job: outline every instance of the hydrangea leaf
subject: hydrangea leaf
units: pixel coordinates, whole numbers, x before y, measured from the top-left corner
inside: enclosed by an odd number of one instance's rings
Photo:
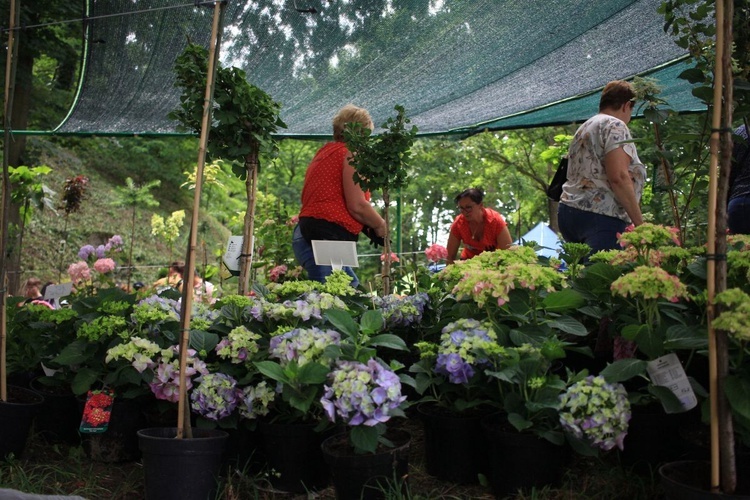
[[[610,364],[601,371],[600,375],[604,377],[608,383],[613,383],[628,380],[639,375],[645,374],[647,365],[646,361],[635,359],[622,359],[614,362]]]
[[[190,330],[190,339],[189,346],[199,352],[203,351],[208,352],[212,351],[217,345],[219,341],[219,337],[217,334],[208,332],[201,330]]]
[[[362,314],[360,322],[362,332],[369,335],[382,331],[384,324],[383,316],[379,311],[369,310]]]
[[[326,319],[338,330],[352,338],[356,338],[358,336],[359,326],[347,312],[336,309],[326,311],[325,315]]]
[[[290,383],[289,378],[285,374],[283,369],[278,363],[271,361],[261,361],[259,362],[255,362],[254,364],[259,371],[264,375],[276,381],[284,383]]]
[[[680,413],[684,411],[681,403],[678,397],[667,387],[654,385],[653,384],[648,387],[649,393],[653,395],[661,402],[664,409],[667,413]]]
[[[564,333],[579,336],[585,336],[589,334],[586,328],[582,323],[570,316],[562,316],[546,322],[549,327],[559,330]]]
[[[369,345],[379,347],[385,347],[397,350],[408,351],[405,341],[400,337],[396,335],[392,334],[382,334],[371,338],[369,344]]]
[[[350,438],[355,449],[370,453],[374,453],[377,447],[379,434],[376,427],[361,426],[355,426],[350,428]]]
[[[545,310],[555,312],[563,312],[583,306],[586,302],[585,298],[578,292],[572,289],[564,289],[549,294],[545,297],[542,303]]]
[[[86,393],[97,380],[98,376],[97,372],[89,368],[84,367],[80,369],[74,378],[71,384],[71,390],[76,395],[81,395]]]
[[[726,394],[733,411],[741,415],[746,418],[750,419],[750,381],[734,375],[731,375],[726,378],[725,389]]]
[[[310,362],[300,366],[297,376],[297,382],[305,384],[320,384],[325,382],[329,371],[328,367],[316,362]]]
[[[664,347],[670,350],[687,349],[708,349],[708,336],[706,327],[701,325],[672,325],[667,329]]]

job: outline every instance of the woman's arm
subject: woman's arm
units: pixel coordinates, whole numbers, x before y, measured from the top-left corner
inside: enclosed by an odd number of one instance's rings
[[[505,250],[509,248],[512,244],[512,239],[507,225],[498,235],[496,244],[496,248]]]
[[[349,164],[348,159],[344,159],[344,164],[342,173],[343,187],[344,195],[347,209],[353,218],[362,224],[372,227],[375,231],[376,235],[380,237],[385,237],[385,221],[366,199],[363,190],[354,181],[355,169]]]
[[[635,226],[640,226],[643,222],[642,213],[636,196],[633,182],[628,169],[632,158],[626,153],[622,147],[618,147],[605,155],[604,162],[605,170],[607,178],[612,188],[615,198],[623,207]]]
[[[456,236],[450,233],[447,245],[447,258],[446,260],[447,264],[453,264],[457,255],[460,244],[460,239]]]

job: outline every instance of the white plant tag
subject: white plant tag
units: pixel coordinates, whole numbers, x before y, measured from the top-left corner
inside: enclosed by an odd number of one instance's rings
[[[655,385],[666,387],[679,399],[683,411],[687,411],[693,408],[697,405],[697,399],[690,384],[687,376],[676,354],[670,353],[647,363],[647,369],[650,379]],[[665,411],[669,412],[665,406]]]

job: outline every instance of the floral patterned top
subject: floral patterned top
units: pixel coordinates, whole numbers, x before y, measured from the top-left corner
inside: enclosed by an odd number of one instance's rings
[[[604,156],[620,146],[631,159],[631,163],[628,168],[633,181],[637,200],[640,201],[646,177],[646,168],[639,160],[635,146],[632,142],[622,143],[633,139],[625,122],[612,116],[600,113],[592,117],[579,127],[570,146],[567,180],[564,184],[560,202],[574,208],[617,218],[630,223],[630,218],[623,207],[616,199],[605,172]]]

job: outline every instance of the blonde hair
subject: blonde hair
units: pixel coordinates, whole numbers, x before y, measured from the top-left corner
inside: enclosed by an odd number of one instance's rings
[[[335,141],[344,141],[343,131],[348,123],[359,123],[372,130],[374,126],[372,119],[368,111],[363,108],[358,107],[352,104],[348,104],[340,109],[333,119],[333,136]]]

